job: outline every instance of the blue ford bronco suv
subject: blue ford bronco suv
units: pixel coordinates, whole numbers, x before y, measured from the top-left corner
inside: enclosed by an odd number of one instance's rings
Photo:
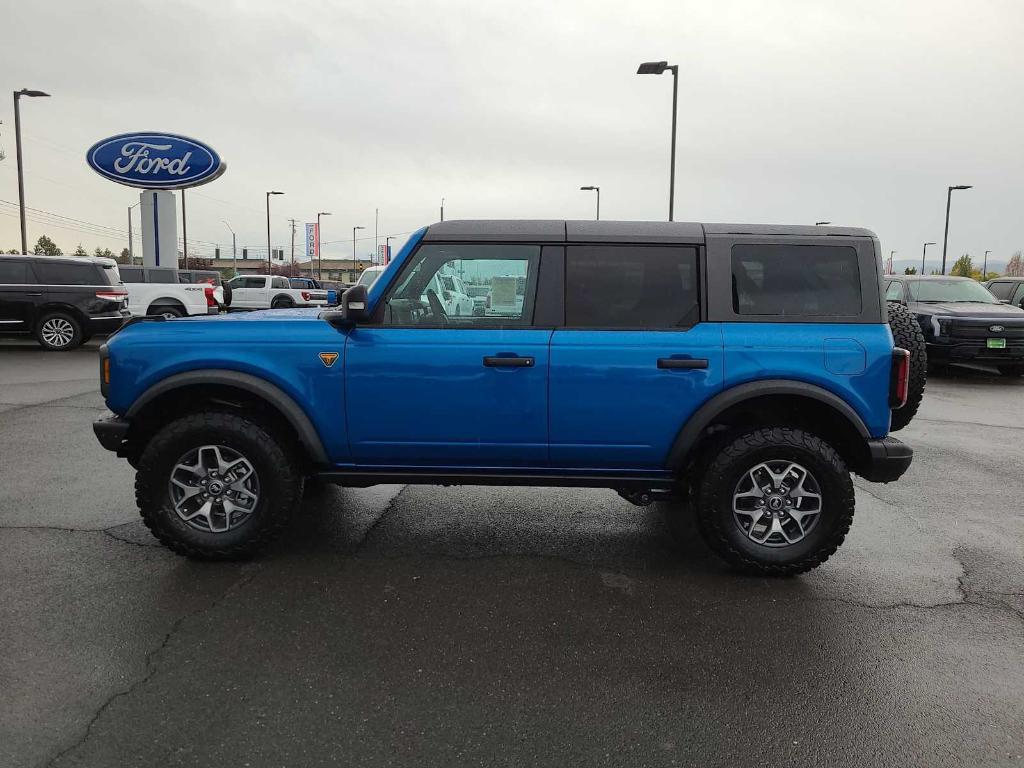
[[[882,299],[880,245],[871,231],[851,228],[650,222],[470,220],[435,223],[415,233],[373,287],[352,286],[335,310],[283,310],[180,319],[147,318],[131,321],[100,350],[101,390],[113,415],[93,424],[98,440],[137,468],[136,495],[144,522],[167,547],[189,557],[223,559],[252,555],[282,529],[309,479],[349,486],[402,483],[604,487],[638,504],[662,502],[672,520],[691,513],[713,551],[740,569],[776,575],[804,572],[824,562],[843,542],[855,512],[851,471],[875,483],[897,480],[911,464],[912,449],[887,434],[909,422],[921,398],[923,340],[912,316]],[[457,276],[478,309],[455,317],[443,276]]]

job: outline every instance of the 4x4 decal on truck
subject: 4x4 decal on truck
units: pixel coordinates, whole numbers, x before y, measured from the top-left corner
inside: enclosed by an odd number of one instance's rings
[[[339,353],[335,352],[319,352],[319,357],[325,366],[331,368],[339,356]]]

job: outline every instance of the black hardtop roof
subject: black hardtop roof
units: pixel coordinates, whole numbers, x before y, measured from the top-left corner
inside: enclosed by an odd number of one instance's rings
[[[874,237],[874,233],[864,228],[827,226],[676,222],[653,221],[486,219],[441,221],[428,226],[423,240],[454,241],[482,241],[587,242],[704,243],[706,235],[760,235]]]

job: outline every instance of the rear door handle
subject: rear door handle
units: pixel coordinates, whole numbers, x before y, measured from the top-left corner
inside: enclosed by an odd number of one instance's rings
[[[519,357],[485,356],[482,363],[486,367],[533,367],[535,361],[533,357]]]
[[[708,359],[696,358],[659,358],[656,366],[660,369],[708,369]]]

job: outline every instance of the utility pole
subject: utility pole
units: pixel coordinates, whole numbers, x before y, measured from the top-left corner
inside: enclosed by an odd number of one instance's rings
[[[371,264],[375,263],[377,257],[379,245],[378,244],[378,235],[379,213],[379,208],[375,208],[374,246],[373,256],[371,260]]]
[[[293,218],[289,220],[291,224],[291,263],[293,275],[294,277],[295,259],[295,242],[296,224],[296,220]]]
[[[991,250],[986,250],[984,253],[983,267],[982,274],[982,280],[985,280],[987,277],[987,257]]]
[[[444,222],[444,208],[445,198],[443,197],[441,198],[440,213],[440,221]]]
[[[182,216],[183,236],[183,245],[184,267],[187,271],[188,267],[187,233],[186,201],[185,203],[185,189],[181,189]]]
[[[226,220],[222,220],[222,221],[232,234],[232,248],[233,260],[234,276],[238,276],[237,259],[236,236],[234,231]]]

